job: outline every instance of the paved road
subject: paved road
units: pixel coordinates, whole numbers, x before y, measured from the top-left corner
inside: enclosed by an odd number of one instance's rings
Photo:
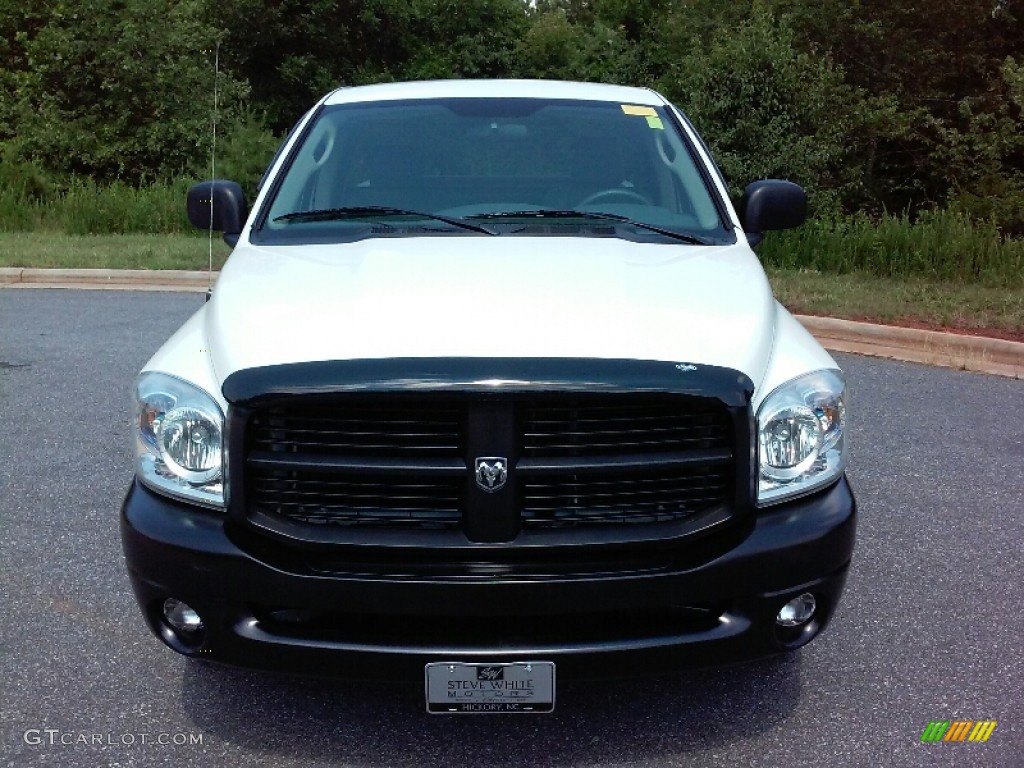
[[[551,716],[438,718],[423,714],[419,680],[403,687],[374,687],[196,666],[172,654],[147,633],[131,597],[119,550],[116,509],[132,474],[127,418],[131,378],[152,351],[203,299],[189,294],[0,290],[0,683],[3,766],[421,766],[440,765],[579,766],[1022,766],[1024,750],[1024,382],[844,356],[853,394],[853,445],[850,472],[861,506],[859,542],[846,594],[831,629],[792,659],[642,682],[561,686],[558,712]],[[987,744],[919,743],[929,720],[994,719],[1000,723]]]

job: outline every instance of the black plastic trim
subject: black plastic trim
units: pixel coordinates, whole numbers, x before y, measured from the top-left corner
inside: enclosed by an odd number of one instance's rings
[[[698,515],[675,526],[660,521],[649,529],[655,538],[690,537],[709,528],[737,524],[752,514],[754,500],[752,382],[745,374],[727,368],[658,361],[540,358],[407,358],[313,362],[240,370],[227,378],[222,391],[230,404],[227,423],[228,463],[226,493],[228,516],[242,529],[253,527],[285,544],[305,548],[367,544],[382,546],[449,546],[465,534],[473,543],[502,542],[526,544],[521,515],[520,482],[512,483],[495,493],[485,493],[476,484],[472,470],[476,456],[504,456],[521,480],[553,473],[589,473],[683,466],[690,462],[732,464],[733,488],[729,494],[729,505],[710,517]],[[495,441],[515,435],[513,400],[517,397],[567,393],[584,395],[683,396],[712,399],[724,404],[732,421],[731,449],[676,451],[631,459],[630,455],[550,458],[519,457],[517,441],[498,445]],[[456,458],[375,459],[366,457],[302,456],[270,452],[248,453],[245,435],[252,412],[300,397],[329,402],[338,395],[355,398],[387,396],[417,402],[425,396],[455,403],[471,398],[463,456]],[[344,526],[300,526],[261,514],[247,505],[245,483],[231,483],[232,477],[245,477],[247,465],[312,469],[349,474],[381,475],[399,470],[403,475],[464,476],[462,532],[434,533],[376,529],[371,533]],[[623,544],[645,538],[644,525],[606,523],[589,530],[576,530],[566,542],[575,545]],[[564,535],[549,529],[531,534],[531,543],[557,547]]]
[[[195,657],[224,663],[350,677],[422,680],[423,663],[454,658],[495,663],[530,657],[556,661],[560,675],[587,677],[655,672],[706,664],[719,665],[784,652],[794,645],[776,632],[775,616],[783,603],[806,590],[816,594],[820,608],[816,629],[825,629],[841,595],[854,544],[857,505],[845,478],[818,493],[762,512],[740,536],[714,556],[655,573],[555,575],[530,579],[476,578],[467,580],[396,575],[307,575],[266,560],[260,552],[241,547],[226,518],[160,496],[133,482],[122,508],[121,536],[132,587],[150,629],[165,642],[156,608],[170,595],[188,602],[203,616],[208,628],[200,647],[174,649]],[[502,626],[502,618],[544,620],[544,616],[606,616],[601,635],[555,639],[547,642],[494,643],[491,628]],[[266,612],[339,612],[355,617],[380,615],[410,631],[394,636],[369,637],[361,624],[352,636],[298,625],[286,633]],[[721,612],[719,623],[698,621],[654,633],[648,627],[620,622],[617,618],[644,612],[677,611],[689,607]],[[463,618],[448,638],[424,640],[415,631],[420,619]]]
[[[699,452],[676,452],[634,457],[626,456],[618,456],[606,458],[597,457],[580,460],[570,457],[536,459],[526,458],[520,460],[516,467],[518,474],[540,475],[570,471],[576,473],[599,473],[611,470],[635,469],[671,468],[692,463],[706,465],[710,464],[727,463],[732,459],[732,453],[727,449]]]
[[[418,474],[425,473],[434,476],[461,476],[466,470],[466,465],[462,462],[424,458],[415,460],[373,460],[304,455],[297,458],[293,454],[266,452],[255,452],[248,455],[246,463],[272,469],[326,469],[373,475],[384,473],[401,472],[407,474]]]
[[[344,552],[346,548],[374,549],[383,554],[399,549],[440,558],[453,551],[486,553],[481,547],[494,546],[493,555],[563,548],[567,551],[594,550],[594,557],[601,548],[619,548],[651,544],[664,544],[681,548],[685,545],[692,545],[695,537],[723,529],[731,520],[728,508],[718,506],[678,522],[623,526],[597,526],[583,530],[520,531],[514,541],[471,541],[462,531],[416,531],[412,534],[403,530],[353,530],[345,532],[345,542],[339,543],[336,532],[312,530],[307,526],[270,517],[261,512],[249,513],[249,519],[259,528],[259,534],[293,546],[296,550]]]
[[[327,395],[345,393],[419,392],[493,394],[561,392],[675,394],[717,398],[730,408],[743,408],[751,402],[755,386],[749,376],[733,369],[671,361],[576,358],[388,358],[309,362],[251,368],[237,371],[226,377],[222,390],[225,399],[234,406],[264,405],[273,399],[304,395]]]

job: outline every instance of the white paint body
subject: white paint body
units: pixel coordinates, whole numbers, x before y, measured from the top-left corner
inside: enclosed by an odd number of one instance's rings
[[[226,407],[220,388],[230,373],[251,367],[311,361],[417,357],[540,357],[657,360],[729,367],[747,374],[756,385],[754,407],[777,386],[808,371],[837,367],[831,357],[774,299],[762,267],[747,244],[720,180],[702,149],[698,148],[739,235],[735,245],[694,246],[683,243],[641,243],[608,237],[566,236],[488,236],[427,233],[419,236],[379,237],[343,244],[264,246],[249,243],[252,214],[218,281],[212,297],[157,353],[144,368],[172,374],[201,386]],[[385,85],[339,90],[324,98],[325,103],[444,96],[495,95],[595,99],[644,105],[667,104],[657,93],[642,89],[572,83],[456,81]],[[267,183],[252,209],[258,210],[271,184]],[[282,171],[284,151],[269,176]]]

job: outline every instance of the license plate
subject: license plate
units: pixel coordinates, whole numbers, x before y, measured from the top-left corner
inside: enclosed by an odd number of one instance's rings
[[[553,711],[555,696],[555,666],[553,662],[525,662],[494,664],[454,662],[427,663],[425,671],[427,711],[436,714],[485,713],[545,713]]]

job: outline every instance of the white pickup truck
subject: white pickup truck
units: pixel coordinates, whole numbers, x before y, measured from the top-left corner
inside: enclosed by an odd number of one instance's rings
[[[195,185],[187,203],[193,224],[221,231],[234,248],[209,299],[146,364],[136,384],[137,474],[123,505],[122,536],[131,582],[149,626],[170,648],[193,658],[319,674],[403,679],[423,695],[430,712],[545,712],[554,706],[557,677],[603,677],[743,660],[790,651],[813,639],[836,609],[853,551],[856,503],[845,477],[846,386],[837,364],[775,299],[752,248],[768,230],[797,226],[805,219],[806,197],[796,184],[769,179],[751,183],[736,211],[707,148],[683,113],[651,90],[607,85],[534,81],[443,81],[341,88],[325,96],[299,122],[274,158],[250,210],[237,183],[220,180]]]

